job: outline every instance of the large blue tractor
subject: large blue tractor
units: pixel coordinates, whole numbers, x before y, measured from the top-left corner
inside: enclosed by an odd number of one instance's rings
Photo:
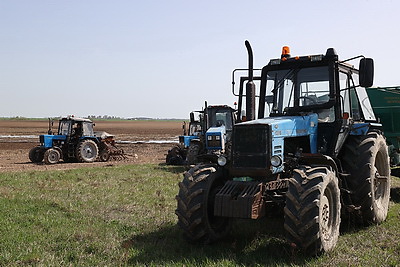
[[[381,130],[382,126],[375,117],[365,88],[373,84],[373,60],[360,56],[345,60],[340,60],[334,49],[329,47],[326,54],[292,57],[285,46],[280,58],[273,59],[261,70],[260,88],[257,92],[253,80],[253,55],[250,44],[246,41],[249,58],[249,64],[246,88],[239,93],[241,103],[246,106],[246,120],[233,125],[231,152],[219,156],[217,163],[198,164],[185,173],[179,188],[176,213],[179,225],[188,239],[195,242],[206,243],[217,241],[227,235],[235,218],[258,219],[269,213],[277,213],[278,208],[284,213],[284,226],[288,241],[309,254],[315,255],[334,249],[338,239],[341,219],[349,218],[362,224],[380,223],[387,218],[390,189],[390,166],[387,146]],[[347,62],[360,58],[358,70]],[[258,120],[254,117],[258,106]],[[256,105],[256,95],[260,99]]]
[[[59,119],[58,133],[53,134],[51,128],[52,122],[50,122],[48,134],[39,136],[40,145],[35,147],[30,150],[29,155],[30,160],[35,163],[39,163],[43,161],[47,164],[53,164],[58,163],[61,159],[67,162],[93,162],[97,159],[103,161],[107,161],[110,157],[110,155],[114,156],[120,153],[123,157],[123,151],[116,148],[112,139],[112,136],[104,132],[94,133],[93,128],[94,124],[90,119],[78,118],[71,116]]]

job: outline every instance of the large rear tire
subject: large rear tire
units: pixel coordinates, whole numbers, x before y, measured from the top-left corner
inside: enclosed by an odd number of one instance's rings
[[[33,147],[29,152],[29,159],[34,163],[39,163],[43,161],[44,157],[44,155],[45,149],[39,146],[35,146],[37,147]]]
[[[93,162],[97,159],[98,153],[98,147],[96,143],[94,141],[90,140],[84,140],[79,143],[79,144],[76,149],[76,157],[79,162],[84,162],[89,163]]]
[[[179,146],[174,146],[172,149],[168,150],[168,153],[166,157],[166,164],[169,165],[181,165],[185,164],[185,157],[184,155],[186,154],[184,149]]]
[[[325,167],[303,167],[294,171],[293,178],[290,179],[288,191],[286,195],[286,205],[284,209],[284,227],[286,231],[288,241],[294,244],[310,255],[317,255],[333,249],[336,245],[339,236],[340,218],[340,210],[341,206],[340,199],[340,193],[338,184],[338,180],[334,172]]]
[[[184,179],[179,185],[180,190],[176,197],[177,203],[176,215],[178,216],[178,225],[183,229],[185,237],[190,241],[207,244],[218,240],[224,237],[230,232],[231,226],[231,220],[228,218],[214,216],[214,208],[215,196],[222,187],[223,183],[223,173],[214,165],[209,164],[205,165],[197,165],[184,174]]]
[[[344,147],[343,156],[343,167],[351,176],[346,180],[350,190],[352,192],[351,197],[354,205],[360,207],[360,218],[362,223],[366,225],[381,223],[386,219],[389,205],[390,187],[390,162],[388,152],[388,148],[384,137],[380,134],[376,132],[370,132],[363,136],[355,136],[350,138]]]

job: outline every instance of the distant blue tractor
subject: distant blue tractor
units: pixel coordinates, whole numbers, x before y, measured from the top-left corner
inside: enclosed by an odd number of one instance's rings
[[[123,155],[123,151],[116,148],[113,141],[112,136],[104,132],[94,133],[93,128],[94,124],[90,119],[78,118],[71,116],[59,119],[58,134],[52,134],[51,126],[52,124],[49,119],[49,130],[47,135],[39,135],[40,145],[35,147],[30,150],[29,155],[30,160],[35,163],[39,163],[43,161],[47,164],[53,164],[58,163],[61,159],[67,162],[93,162],[97,159],[104,161],[109,160],[110,155],[121,154]]]
[[[208,106],[206,101],[205,105],[206,107],[204,110],[191,112],[190,117],[190,122],[187,130],[186,123],[184,123],[183,128],[184,132],[182,136],[179,136],[179,145],[175,146],[167,152],[166,163],[171,165],[194,164],[200,162],[216,162],[220,154],[226,152],[228,148],[226,144],[229,142],[232,134],[232,128],[235,121],[235,110],[227,105],[212,105]],[[195,119],[195,113],[198,113],[198,120]]]

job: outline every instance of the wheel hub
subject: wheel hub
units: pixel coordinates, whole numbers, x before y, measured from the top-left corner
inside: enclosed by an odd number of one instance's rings
[[[57,155],[55,153],[51,153],[49,156],[49,159],[52,161],[56,161],[57,159]]]
[[[84,148],[84,153],[87,155],[92,155],[93,153],[92,149],[90,149],[92,148],[88,146]]]

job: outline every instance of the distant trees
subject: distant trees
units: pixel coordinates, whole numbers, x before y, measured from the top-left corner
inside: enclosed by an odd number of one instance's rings
[[[123,118],[117,116],[103,115],[89,115],[88,118],[91,119],[104,119],[108,120],[123,119]]]

